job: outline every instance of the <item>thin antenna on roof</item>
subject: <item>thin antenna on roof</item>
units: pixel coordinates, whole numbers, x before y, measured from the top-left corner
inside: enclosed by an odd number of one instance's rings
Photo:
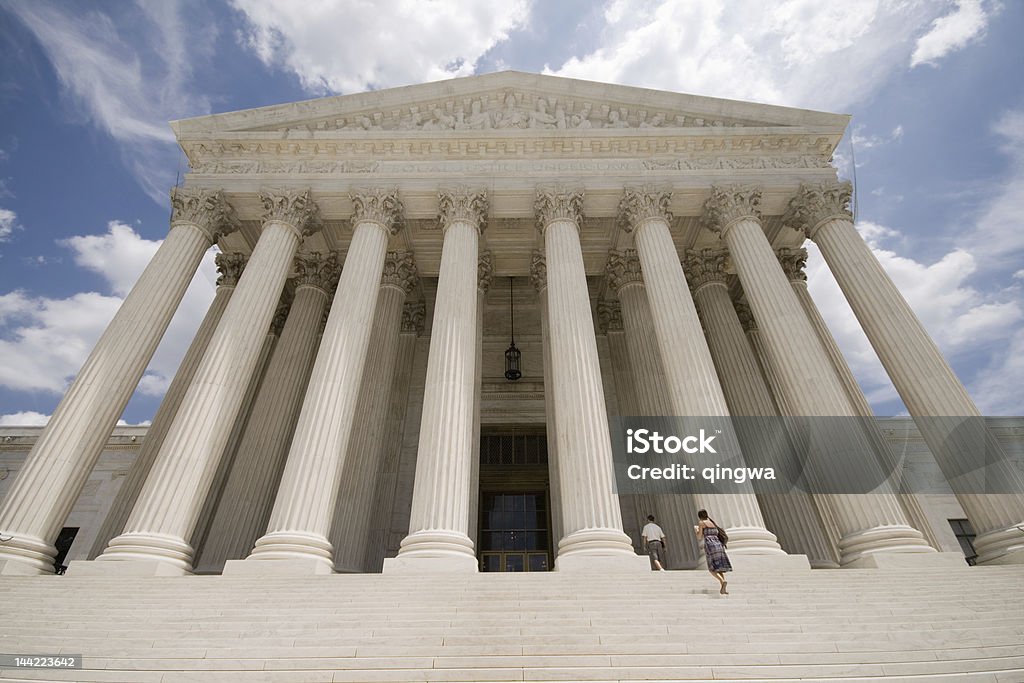
[[[852,210],[854,222],[856,222],[858,214],[858,205],[856,165],[855,151],[853,143],[853,133],[851,132],[849,143],[851,155],[852,193]]]

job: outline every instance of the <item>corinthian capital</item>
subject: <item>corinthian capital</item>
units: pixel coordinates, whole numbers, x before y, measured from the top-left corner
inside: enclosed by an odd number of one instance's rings
[[[530,271],[530,280],[536,291],[539,293],[545,290],[547,286],[547,281],[546,260],[544,254],[539,250],[533,250],[531,258]]]
[[[217,286],[236,286],[248,260],[248,256],[240,253],[226,253],[220,252],[215,257],[215,263],[219,276],[216,282]]]
[[[631,284],[643,284],[643,279],[640,261],[636,250],[631,249],[624,252],[611,251],[606,266],[608,281],[613,291],[617,294],[622,287]]]
[[[845,182],[802,183],[796,197],[790,200],[788,208],[783,217],[783,224],[803,233],[812,240],[819,226],[827,220],[835,218],[853,221],[849,206],[852,194],[852,184]]]
[[[318,253],[314,253],[297,255],[295,259],[296,276],[295,281],[296,286],[306,285],[318,288],[325,292],[329,292],[335,286],[340,274],[340,269],[337,259],[337,255],[332,252],[325,256]]]
[[[800,248],[793,249],[789,248],[782,248],[777,251],[778,259],[787,277],[791,281],[806,281],[806,274],[804,269],[806,264],[807,254],[806,249]]]
[[[690,287],[695,291],[705,285],[714,282],[726,283],[726,267],[728,259],[726,252],[721,250],[704,249],[700,250],[691,250],[687,252],[684,262],[684,271]]]
[[[480,253],[478,260],[478,290],[481,292],[487,292],[491,284],[493,276],[493,259],[490,251],[486,250]]]
[[[733,303],[738,317],[745,332],[750,332],[758,329],[757,323],[749,306],[745,299],[741,298]]]
[[[382,272],[381,285],[400,288],[407,296],[418,283],[418,276],[415,261],[411,253],[402,251],[389,251],[386,255]]]
[[[391,235],[396,234],[403,225],[403,206],[398,194],[397,188],[387,189],[376,188],[352,191],[349,195],[353,205],[353,225],[362,222],[373,222],[378,224],[382,227]]]
[[[305,236],[311,235],[322,228],[322,223],[318,206],[312,197],[310,191],[306,189],[301,191],[291,190],[272,190],[260,191],[259,196],[264,208],[263,222],[276,221],[286,223]]]
[[[598,326],[602,334],[619,331],[623,331],[623,324],[620,304],[615,301],[605,301],[598,302],[597,309]]]
[[[535,210],[539,230],[543,234],[549,224],[558,220],[567,220],[573,222],[578,231],[582,221],[583,190],[567,190],[560,188],[542,188],[537,191],[535,203]]]
[[[188,223],[196,226],[205,232],[212,244],[220,238],[237,230],[240,225],[233,208],[225,199],[222,191],[199,188],[190,188],[174,187],[170,193],[172,211],[170,223],[172,227],[179,223]]]
[[[486,192],[482,190],[472,190],[462,187],[439,191],[439,221],[443,230],[456,221],[468,222],[482,233],[486,226],[488,210],[488,202]]]
[[[414,333],[418,336],[424,331],[425,311],[425,305],[422,301],[421,302],[405,303],[402,310],[401,331],[404,333]]]
[[[654,218],[660,219],[670,224],[673,218],[669,210],[672,194],[670,190],[646,186],[639,188],[626,188],[619,205],[619,225],[628,232],[633,231],[646,220]]]
[[[723,238],[730,227],[738,221],[745,218],[760,220],[761,189],[753,186],[712,186],[711,194],[704,204],[704,213],[701,220],[702,225]]]

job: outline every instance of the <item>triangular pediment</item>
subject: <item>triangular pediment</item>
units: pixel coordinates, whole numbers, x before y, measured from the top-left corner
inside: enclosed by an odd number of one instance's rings
[[[329,97],[182,120],[171,123],[179,138],[224,133],[268,133],[301,135],[319,132],[367,134],[379,131],[391,134],[426,132],[433,135],[477,131],[529,131],[554,130],[579,131],[644,129],[648,133],[671,130],[716,127],[720,128],[837,127],[842,131],[849,118],[844,115],[593,82],[543,75],[509,71],[356,94]]]

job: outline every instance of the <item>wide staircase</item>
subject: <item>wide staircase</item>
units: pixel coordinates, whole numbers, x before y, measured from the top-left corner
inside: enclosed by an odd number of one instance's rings
[[[0,577],[0,653],[83,654],[84,669],[1,670],[0,680],[172,682],[421,681],[875,680],[1024,682],[1024,566],[940,569],[874,569],[731,575],[729,596],[720,596],[713,578],[703,572],[668,572],[637,575],[485,574],[466,576],[337,575],[297,579],[205,576],[166,578]]]

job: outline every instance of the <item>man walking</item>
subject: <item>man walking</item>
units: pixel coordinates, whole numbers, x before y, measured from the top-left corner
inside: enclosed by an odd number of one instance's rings
[[[642,530],[642,542],[648,553],[652,564],[652,570],[664,571],[663,561],[666,548],[665,539],[665,535],[661,527],[655,523],[655,517],[649,514],[647,518],[647,523]]]

